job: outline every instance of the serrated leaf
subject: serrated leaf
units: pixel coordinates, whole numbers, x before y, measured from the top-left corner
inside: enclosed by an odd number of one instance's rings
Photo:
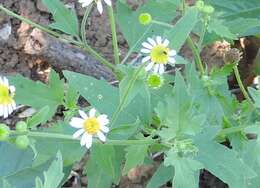
[[[44,84],[41,82],[35,82],[20,75],[17,75],[13,77],[10,77],[10,81],[16,88],[16,92],[15,99],[18,104],[22,104],[31,106],[36,109],[40,109],[44,106],[48,106],[50,110],[49,109],[48,118],[50,118],[56,111],[57,107],[63,103],[64,94],[63,81],[59,79],[59,75],[53,71],[52,71],[49,78],[49,83],[48,85]]]
[[[78,27],[78,20],[76,14],[74,10],[70,10],[63,5],[59,0],[42,0],[43,3],[48,9],[52,14],[55,22],[50,25],[51,28],[57,29],[71,35],[76,36],[77,36],[79,32]]]
[[[175,151],[171,150],[167,152],[166,157],[164,162],[165,166],[173,166],[174,168],[173,187],[178,188],[182,188],[186,187],[193,188],[197,188],[198,186],[199,174],[199,170],[203,168],[203,166],[200,162],[195,160],[191,158],[184,157],[180,157]]]
[[[177,51],[179,51],[182,46],[185,42],[191,31],[192,31],[198,20],[198,13],[197,9],[193,8],[189,8],[191,9],[188,9],[185,15],[175,24],[173,28],[168,31],[165,32],[164,35],[167,38],[171,41],[170,46],[171,47]]]
[[[126,160],[125,165],[123,171],[123,175],[127,174],[131,169],[139,165],[143,164],[144,160],[147,155],[147,151],[148,147],[147,145],[139,145],[135,146],[130,146],[126,148],[127,153],[126,154]]]
[[[174,168],[170,166],[169,167],[165,167],[162,163],[160,166],[153,175],[148,184],[147,183],[147,188],[156,188],[160,187],[172,179],[173,179],[174,173]]]
[[[237,39],[237,36],[230,31],[228,27],[224,25],[222,21],[217,19],[213,19],[212,22],[211,20],[208,26],[208,30],[211,34],[213,32],[219,36],[226,39],[230,39],[234,40]]]

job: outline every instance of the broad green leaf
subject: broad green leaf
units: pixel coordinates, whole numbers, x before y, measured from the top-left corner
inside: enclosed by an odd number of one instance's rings
[[[140,45],[147,37],[151,37],[155,35],[163,35],[164,31],[168,29],[167,27],[163,28],[162,26],[154,24],[145,26],[140,24],[138,18],[141,13],[147,13],[151,14],[152,18],[158,21],[170,23],[176,15],[176,10],[180,4],[180,0],[173,1],[169,0],[159,1],[161,0],[148,0],[144,5],[140,7],[135,11],[131,10],[125,2],[121,1],[117,1],[117,17],[119,24],[120,29],[127,41],[130,48],[134,48],[134,51],[139,51]]]
[[[57,29],[66,33],[70,35],[77,36],[78,36],[79,31],[78,30],[78,21],[77,16],[74,10],[69,10],[69,9],[65,7],[65,5],[58,0],[42,0],[43,3],[48,9],[52,14],[53,18],[55,22],[50,25],[51,28]]]
[[[204,134],[199,135],[195,138],[194,143],[198,147],[199,151],[196,160],[200,161],[208,171],[209,171],[224,182],[228,184],[230,188],[247,188],[247,180],[252,178],[256,176],[255,172],[251,168],[245,164],[241,158],[239,158],[236,152],[214,141],[210,140],[211,138],[205,130]]]
[[[44,123],[48,120],[49,106],[45,106],[41,109],[35,114],[27,120],[27,124],[28,128],[36,128],[36,126],[42,123]]]
[[[197,9],[193,8],[189,8],[191,9],[188,9],[185,15],[175,24],[173,28],[168,31],[165,31],[164,36],[170,40],[171,41],[170,46],[171,47],[177,51],[179,51],[182,46],[185,42],[191,31],[192,31],[198,20],[198,13]]]
[[[96,158],[90,158],[90,160],[88,160],[86,167],[84,170],[84,172],[87,176],[88,182],[88,187],[95,188],[110,188],[112,183],[112,178],[103,170],[104,169],[99,167],[97,161],[94,159]]]
[[[164,163],[165,166],[173,166],[174,168],[173,187],[180,188],[188,187],[191,188],[197,188],[198,186],[199,174],[199,170],[203,168],[203,166],[200,162],[195,160],[191,158],[181,157],[180,157],[175,151],[171,150],[167,152],[166,157]]]
[[[58,152],[56,158],[51,164],[47,171],[44,171],[44,179],[43,188],[58,188],[64,176],[63,169],[63,165],[62,156],[60,152]]]
[[[144,162],[145,157],[147,156],[147,152],[148,146],[146,145],[138,145],[136,146],[130,146],[126,148],[127,153],[126,154],[126,160],[125,165],[123,171],[123,175],[127,174],[131,169],[139,165],[142,165]]]
[[[257,89],[251,88],[249,86],[248,90],[250,94],[254,101],[255,106],[258,108],[260,108],[260,90],[255,90]]]
[[[44,84],[41,82],[35,82],[20,75],[17,75],[13,77],[10,77],[10,81],[16,88],[16,92],[15,99],[18,104],[28,105],[31,106],[36,109],[40,109],[45,106],[49,107],[48,119],[49,118],[56,112],[57,107],[63,103],[64,93],[63,85],[64,83],[63,81],[59,79],[59,75],[53,71],[52,71],[50,75],[49,81],[48,85]]]
[[[12,188],[12,187],[5,178],[4,180],[3,178],[2,182],[0,182],[1,183],[0,186],[2,183],[2,187],[5,188]]]
[[[169,167],[165,167],[162,163],[159,168],[156,171],[147,185],[147,188],[157,188],[163,185],[167,182],[171,180],[172,178],[173,180],[174,174],[174,168],[170,166]]]
[[[38,177],[36,177],[35,182],[35,188],[44,188],[43,185],[43,184],[40,178]]]

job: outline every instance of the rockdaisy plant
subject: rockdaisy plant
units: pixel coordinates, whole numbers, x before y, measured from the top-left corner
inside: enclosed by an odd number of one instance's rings
[[[78,117],[73,117],[70,122],[70,125],[75,128],[79,129],[73,134],[73,138],[76,138],[81,137],[81,141],[80,142],[81,146],[85,145],[88,149],[92,146],[93,138],[93,137],[97,137],[103,142],[107,141],[106,140],[106,136],[103,134],[109,132],[109,128],[106,126],[109,122],[107,115],[103,114],[96,116],[97,112],[95,108],[92,108],[89,112],[88,116],[84,111],[80,110],[79,109],[80,118]]]
[[[14,98],[15,92],[15,87],[11,85],[9,85],[9,82],[7,78],[5,77],[1,77],[0,75],[0,118],[1,116],[5,118],[6,118],[15,110],[16,106],[16,104],[13,98]]]
[[[103,0],[79,0],[79,3],[83,4],[82,5],[82,7],[86,7],[88,6],[93,2],[95,2],[97,6],[97,8],[100,14],[104,13],[103,12],[103,7],[102,2]],[[111,0],[105,0],[104,1],[108,6],[112,6],[112,4]]]
[[[165,71],[166,65],[169,64],[173,66],[174,66],[176,61],[174,57],[176,55],[176,51],[168,47],[170,43],[168,39],[164,39],[160,36],[158,36],[154,38],[156,39],[150,38],[148,38],[147,41],[142,43],[143,48],[141,49],[141,53],[143,53],[145,57],[142,59],[142,63],[146,63],[148,64],[145,68],[146,72],[151,70],[155,73],[163,74]]]

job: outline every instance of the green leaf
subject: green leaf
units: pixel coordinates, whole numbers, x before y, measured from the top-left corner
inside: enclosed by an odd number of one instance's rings
[[[162,163],[160,166],[154,174],[151,179],[147,185],[147,188],[156,188],[160,187],[173,178],[174,174],[174,168],[170,166],[169,167],[165,167]]]
[[[36,128],[36,126],[42,123],[44,123],[48,120],[49,106],[45,106],[41,109],[35,114],[30,118],[27,120],[27,124],[28,128]]]
[[[139,165],[142,165],[144,162],[145,157],[147,156],[147,152],[148,146],[146,145],[138,145],[136,146],[130,146],[126,148],[127,153],[126,154],[126,160],[125,165],[123,171],[123,175],[127,174],[131,169]]]
[[[74,10],[70,10],[63,5],[59,0],[42,0],[43,3],[48,9],[52,14],[55,22],[50,25],[51,28],[57,29],[66,33],[70,35],[77,36],[78,36],[79,31],[78,28],[78,20],[76,14]]]
[[[15,99],[18,104],[22,104],[31,106],[36,109],[40,110],[43,106],[47,106],[49,107],[48,120],[56,111],[57,107],[63,103],[64,94],[63,81],[59,79],[59,75],[53,71],[52,71],[49,78],[49,84],[47,85],[40,82],[35,82],[20,75],[17,75],[13,77],[10,77],[10,81],[16,88],[16,92]]]
[[[164,33],[165,37],[169,39],[171,41],[170,46],[171,47],[177,51],[179,51],[182,46],[185,42],[191,31],[192,31],[198,20],[198,13],[197,9],[193,8],[189,8],[191,9],[188,9],[185,15],[179,20],[178,21],[171,30],[167,31]]]
[[[158,21],[170,23],[176,15],[176,10],[180,4],[180,0],[173,1],[169,0],[160,1],[156,0],[148,0],[143,6],[139,7],[136,11],[132,11],[128,5],[121,1],[117,1],[117,17],[119,24],[120,29],[127,41],[130,48],[134,48],[133,51],[138,51],[142,42],[148,37],[152,37],[154,35],[163,35],[164,31],[169,28],[162,28],[162,26],[154,24],[145,26],[140,24],[138,18],[141,13],[147,13],[151,14],[152,18]]]
[[[43,184],[40,178],[38,177],[36,177],[35,182],[35,187],[38,188],[44,188],[43,185]]]
[[[182,188],[187,187],[192,188],[196,188],[198,187],[199,177],[199,170],[203,168],[203,166],[200,162],[195,160],[191,158],[181,157],[175,152],[175,151],[171,150],[166,154],[167,156],[164,162],[165,166],[174,166],[174,173],[173,184],[175,188]]]
[[[68,85],[68,88],[65,94],[65,98],[64,99],[65,103],[65,107],[69,109],[73,109],[77,108],[77,104],[79,96],[78,92],[72,87],[73,86]]]
[[[260,90],[255,90],[257,89],[251,88],[249,86],[248,90],[250,94],[254,101],[255,106],[258,108],[260,108]]]
[[[247,180],[252,178],[256,176],[255,172],[251,168],[245,164],[241,158],[239,158],[236,152],[222,145],[217,143],[214,141],[210,140],[211,138],[205,130],[204,134],[199,135],[195,138],[194,143],[199,149],[198,156],[195,158],[202,163],[208,171],[209,171],[224,182],[228,184],[230,188],[247,188]]]
[[[60,152],[58,152],[56,158],[51,164],[47,171],[44,172],[44,181],[43,188],[58,188],[64,176],[63,169],[63,165],[62,156]]]

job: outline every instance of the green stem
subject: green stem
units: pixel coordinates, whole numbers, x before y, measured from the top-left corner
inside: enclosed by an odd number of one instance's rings
[[[204,21],[203,23],[202,30],[200,34],[200,38],[197,47],[198,45],[199,52],[201,52],[202,48],[203,41],[207,30],[207,23]]]
[[[38,137],[48,139],[58,139],[75,141],[79,141],[80,139],[78,138],[76,139],[72,137],[72,135],[63,134],[57,133],[44,132],[28,131],[22,133],[12,130],[10,136],[13,136],[26,135],[29,137]],[[129,145],[150,145],[154,144],[159,140],[153,139],[145,139],[143,140],[107,140],[106,143],[108,145],[116,145],[120,146]],[[99,141],[94,141],[97,143],[99,143]]]
[[[92,55],[104,65],[115,73],[115,67],[114,65],[110,63],[105,59],[97,52],[89,46],[88,45],[84,45],[81,41],[74,40],[69,38],[70,37],[62,37],[62,35],[46,27],[36,23],[15,13],[7,9],[1,5],[0,6],[0,10],[4,11],[5,13],[22,21],[34,27],[35,28],[37,28],[55,37],[62,42],[71,43],[81,48]]]
[[[254,106],[254,104],[250,97],[249,96],[242,82],[238,69],[237,64],[236,64],[233,69],[235,74],[236,79],[240,88],[240,89],[242,92],[244,96],[250,105]]]
[[[204,69],[200,56],[199,52],[195,45],[190,36],[188,36],[187,41],[187,43],[189,47],[192,51],[193,55],[195,59],[195,64],[196,62],[197,67],[201,73],[202,74],[203,74],[205,73]],[[170,24],[154,20],[152,20],[152,23],[160,25],[166,27],[171,28],[175,27],[171,25]]]
[[[92,9],[93,5],[92,3],[91,5],[87,7],[82,20],[81,25],[81,38],[84,44],[85,45],[89,45],[87,44],[86,35],[86,25],[88,17]]]
[[[114,56],[115,64],[120,64],[119,51],[118,42],[117,40],[116,25],[114,14],[113,8],[112,6],[108,6],[108,11],[110,23],[112,35],[112,41],[114,53]]]
[[[119,114],[123,108],[127,99],[128,96],[134,84],[137,79],[139,74],[143,68],[146,64],[144,62],[136,71],[134,75],[132,77],[128,84],[125,92],[123,96],[122,95],[122,100],[120,100],[120,102],[117,108],[112,117],[111,122],[111,126],[113,126],[113,125],[117,119],[119,115]]]

